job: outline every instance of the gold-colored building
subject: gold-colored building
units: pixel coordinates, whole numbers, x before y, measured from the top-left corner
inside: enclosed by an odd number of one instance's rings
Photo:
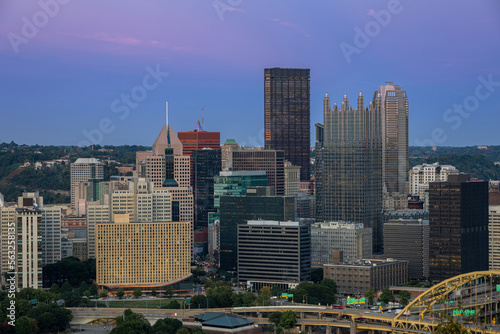
[[[191,276],[190,266],[191,256],[191,222],[152,222],[132,223],[128,222],[128,215],[121,215],[116,214],[114,223],[97,224],[96,234],[97,242],[97,283],[112,289],[122,287],[161,287],[182,281]]]

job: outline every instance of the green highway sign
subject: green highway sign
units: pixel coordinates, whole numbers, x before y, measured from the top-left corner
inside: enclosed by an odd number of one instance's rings
[[[348,306],[350,304],[361,304],[365,303],[365,299],[364,297],[359,299],[349,298],[348,297],[347,302]]]

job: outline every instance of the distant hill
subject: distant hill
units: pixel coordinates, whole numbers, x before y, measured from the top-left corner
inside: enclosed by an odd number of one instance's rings
[[[69,193],[70,187],[70,165],[55,165],[50,168],[44,168],[37,170],[33,167],[36,162],[64,159],[73,162],[79,158],[95,157],[101,160],[113,160],[121,164],[135,164],[135,152],[151,149],[145,146],[97,146],[92,147],[56,146],[20,145],[12,143],[0,143],[0,191],[5,197],[5,201],[17,201],[17,197],[22,195],[22,191],[39,191],[44,198],[44,204],[70,203]],[[104,166],[104,174],[106,180],[111,175],[116,175],[118,164],[111,163]],[[27,162],[32,165],[28,167],[21,167]]]
[[[500,146],[481,146],[459,147],[437,147],[436,151],[433,150],[432,147],[413,147],[409,146],[409,157],[438,157],[458,155],[478,155],[483,156],[493,162],[500,162]],[[477,148],[482,147],[484,148]]]

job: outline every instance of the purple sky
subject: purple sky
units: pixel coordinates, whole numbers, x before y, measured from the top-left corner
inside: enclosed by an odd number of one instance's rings
[[[410,145],[464,146],[469,145],[500,145],[500,97],[500,1],[375,0],[259,1],[254,0],[122,1],[17,0],[0,2],[0,92],[0,141],[33,144],[75,145],[88,143],[85,132],[100,144],[132,144],[151,145],[165,122],[165,100],[169,101],[171,123],[175,131],[191,131],[201,116],[201,105],[205,105],[205,130],[221,132],[221,142],[233,137],[240,144],[263,145],[263,76],[265,67],[311,68],[311,137],[314,141],[314,123],[322,121],[322,100],[326,90],[334,102],[340,103],[345,91],[353,103],[360,89],[368,102],[379,85],[391,80],[408,92],[410,110]],[[162,74],[156,80],[148,75],[158,69]],[[122,95],[131,100],[122,103]]]

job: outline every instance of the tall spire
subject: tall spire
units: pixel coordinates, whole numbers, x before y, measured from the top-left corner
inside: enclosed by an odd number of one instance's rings
[[[170,138],[169,124],[168,119],[168,101],[166,101],[166,123],[167,139],[167,144],[171,145]]]

